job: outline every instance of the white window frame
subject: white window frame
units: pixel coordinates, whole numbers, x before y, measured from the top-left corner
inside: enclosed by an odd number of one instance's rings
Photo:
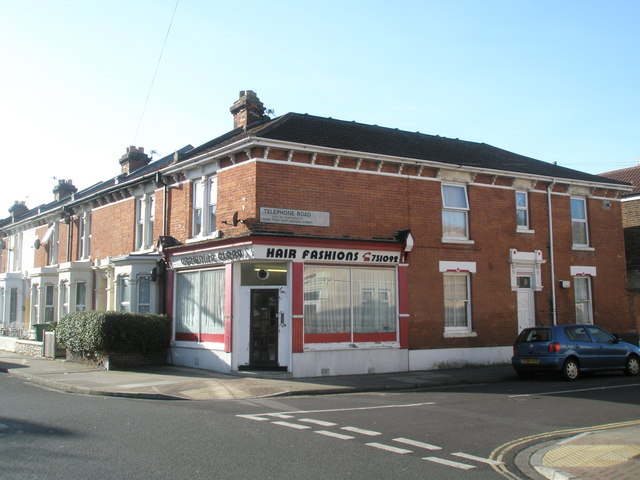
[[[70,302],[69,301],[70,293],[69,282],[65,280],[59,283],[59,307],[60,317],[70,312],[69,307]]]
[[[574,247],[581,248],[589,248],[589,236],[587,204],[585,197],[571,197],[570,200],[571,224],[572,228],[572,243]],[[574,217],[574,212],[573,205],[574,201],[577,202],[581,202],[583,206],[584,218]],[[576,236],[574,232],[575,228],[579,226],[584,230],[585,243],[576,243]]]
[[[151,283],[151,274],[140,274],[137,276],[136,289],[137,301],[137,305],[136,309],[138,313],[154,313],[152,308],[153,298],[153,291]],[[141,285],[148,285],[148,303],[141,301],[143,290]],[[146,307],[146,311],[143,312],[141,307]],[[146,281],[141,281],[143,279]]]
[[[135,220],[136,224],[135,233],[135,251],[143,251],[153,249],[155,218],[155,192],[135,197]]]
[[[12,248],[11,271],[17,272],[21,270],[22,266],[22,246],[23,240],[22,233],[18,233],[12,237]]]
[[[445,335],[453,336],[458,335],[466,335],[471,334],[472,330],[471,301],[471,274],[468,272],[443,272],[443,295]],[[465,312],[466,326],[448,326],[446,317],[447,313],[447,303],[457,303],[461,301],[465,303]],[[447,299],[446,294],[446,288],[445,284],[447,278],[455,278],[453,277],[460,278],[461,277],[465,279],[466,293],[466,298],[462,299]]]
[[[593,302],[591,280],[590,276],[585,275],[583,276],[577,276],[573,277],[574,285],[574,299],[576,315],[576,323],[593,324]],[[586,287],[584,290],[587,294],[586,298],[578,298],[578,283],[584,283]],[[587,318],[581,317],[580,312],[584,311],[586,314]]]
[[[530,231],[530,221],[529,206],[528,191],[518,190],[515,193],[516,221],[517,230],[522,231]],[[519,224],[521,218],[519,214],[524,214],[524,224]],[[524,204],[519,200],[524,199]]]
[[[56,297],[55,286],[52,284],[45,284],[44,292],[43,293],[44,315],[41,320],[45,323],[50,323],[55,321],[55,301]],[[48,292],[51,292],[50,304],[47,300]]]
[[[469,228],[469,202],[467,188],[467,184],[443,183],[441,185],[442,211],[442,242],[466,242],[470,241]],[[445,217],[447,213],[460,214],[460,213],[464,215],[464,235],[451,235],[449,232],[450,229],[445,229]],[[445,193],[445,191],[450,188],[462,189],[464,193],[464,206],[448,205]]]
[[[130,279],[128,275],[121,275],[117,277],[117,310],[123,312],[131,312],[131,284]]]
[[[52,225],[52,229],[50,237],[48,240],[49,249],[48,252],[48,260],[47,258],[48,265],[58,265],[59,241],[59,224],[60,223],[56,222]]]
[[[198,238],[212,236],[216,231],[217,189],[217,175],[212,175],[207,177],[203,177],[198,180],[193,182],[192,197],[192,238]]]
[[[91,212],[84,212],[78,216],[78,241],[77,258],[81,260],[84,259],[88,259],[90,255],[91,224]]]
[[[75,285],[75,296],[74,300],[75,304],[75,311],[79,311],[81,312],[86,311],[86,297],[87,291],[86,286],[87,286],[86,282],[77,282]],[[84,295],[78,295],[81,288],[85,289],[84,290]],[[84,303],[79,303],[79,298],[82,296],[84,297]]]
[[[39,317],[40,297],[40,291],[39,284],[33,283],[31,286],[31,299],[32,319],[31,324],[39,323]]]

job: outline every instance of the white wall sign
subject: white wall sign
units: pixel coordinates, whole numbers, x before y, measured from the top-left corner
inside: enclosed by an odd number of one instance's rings
[[[318,261],[344,263],[385,264],[398,264],[400,260],[399,252],[389,251],[368,250],[312,247],[294,247],[254,245],[254,256],[258,259],[274,259],[283,260],[306,261],[313,262]]]
[[[298,210],[266,207],[260,207],[260,221],[266,223],[271,223],[297,225],[302,225],[328,227],[330,226],[330,212]]]

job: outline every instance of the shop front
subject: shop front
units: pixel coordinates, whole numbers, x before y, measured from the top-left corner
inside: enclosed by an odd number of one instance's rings
[[[407,344],[406,265],[402,261],[402,245],[396,242],[372,242],[255,236],[241,243],[194,248],[180,247],[168,254],[168,292],[172,301],[169,307],[174,320],[174,334],[171,360],[175,364],[226,372],[241,370],[279,370],[291,372],[296,377],[407,370]]]

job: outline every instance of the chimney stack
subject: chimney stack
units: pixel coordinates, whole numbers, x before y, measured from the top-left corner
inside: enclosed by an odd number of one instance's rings
[[[24,214],[29,211],[29,209],[26,205],[26,201],[15,201],[13,205],[8,210],[13,220],[13,221]]]
[[[55,201],[59,201],[65,198],[69,197],[77,192],[77,188],[73,184],[71,179],[67,180],[58,180],[58,184],[54,188],[53,190]]]
[[[254,91],[250,90],[240,91],[238,100],[231,106],[230,110],[234,118],[234,129],[241,127],[246,129],[250,125],[256,122],[266,119],[264,105],[259,99]]]
[[[126,148],[126,153],[120,158],[119,162],[121,166],[121,173],[128,174],[147,165],[151,161],[151,157],[147,156],[144,152],[144,147],[139,147],[131,146]]]

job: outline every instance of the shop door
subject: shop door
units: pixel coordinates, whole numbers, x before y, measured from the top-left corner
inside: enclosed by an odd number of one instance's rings
[[[278,306],[279,293],[279,289],[251,289],[250,345],[250,368],[269,369],[276,369],[278,366],[278,320],[279,304]]]

